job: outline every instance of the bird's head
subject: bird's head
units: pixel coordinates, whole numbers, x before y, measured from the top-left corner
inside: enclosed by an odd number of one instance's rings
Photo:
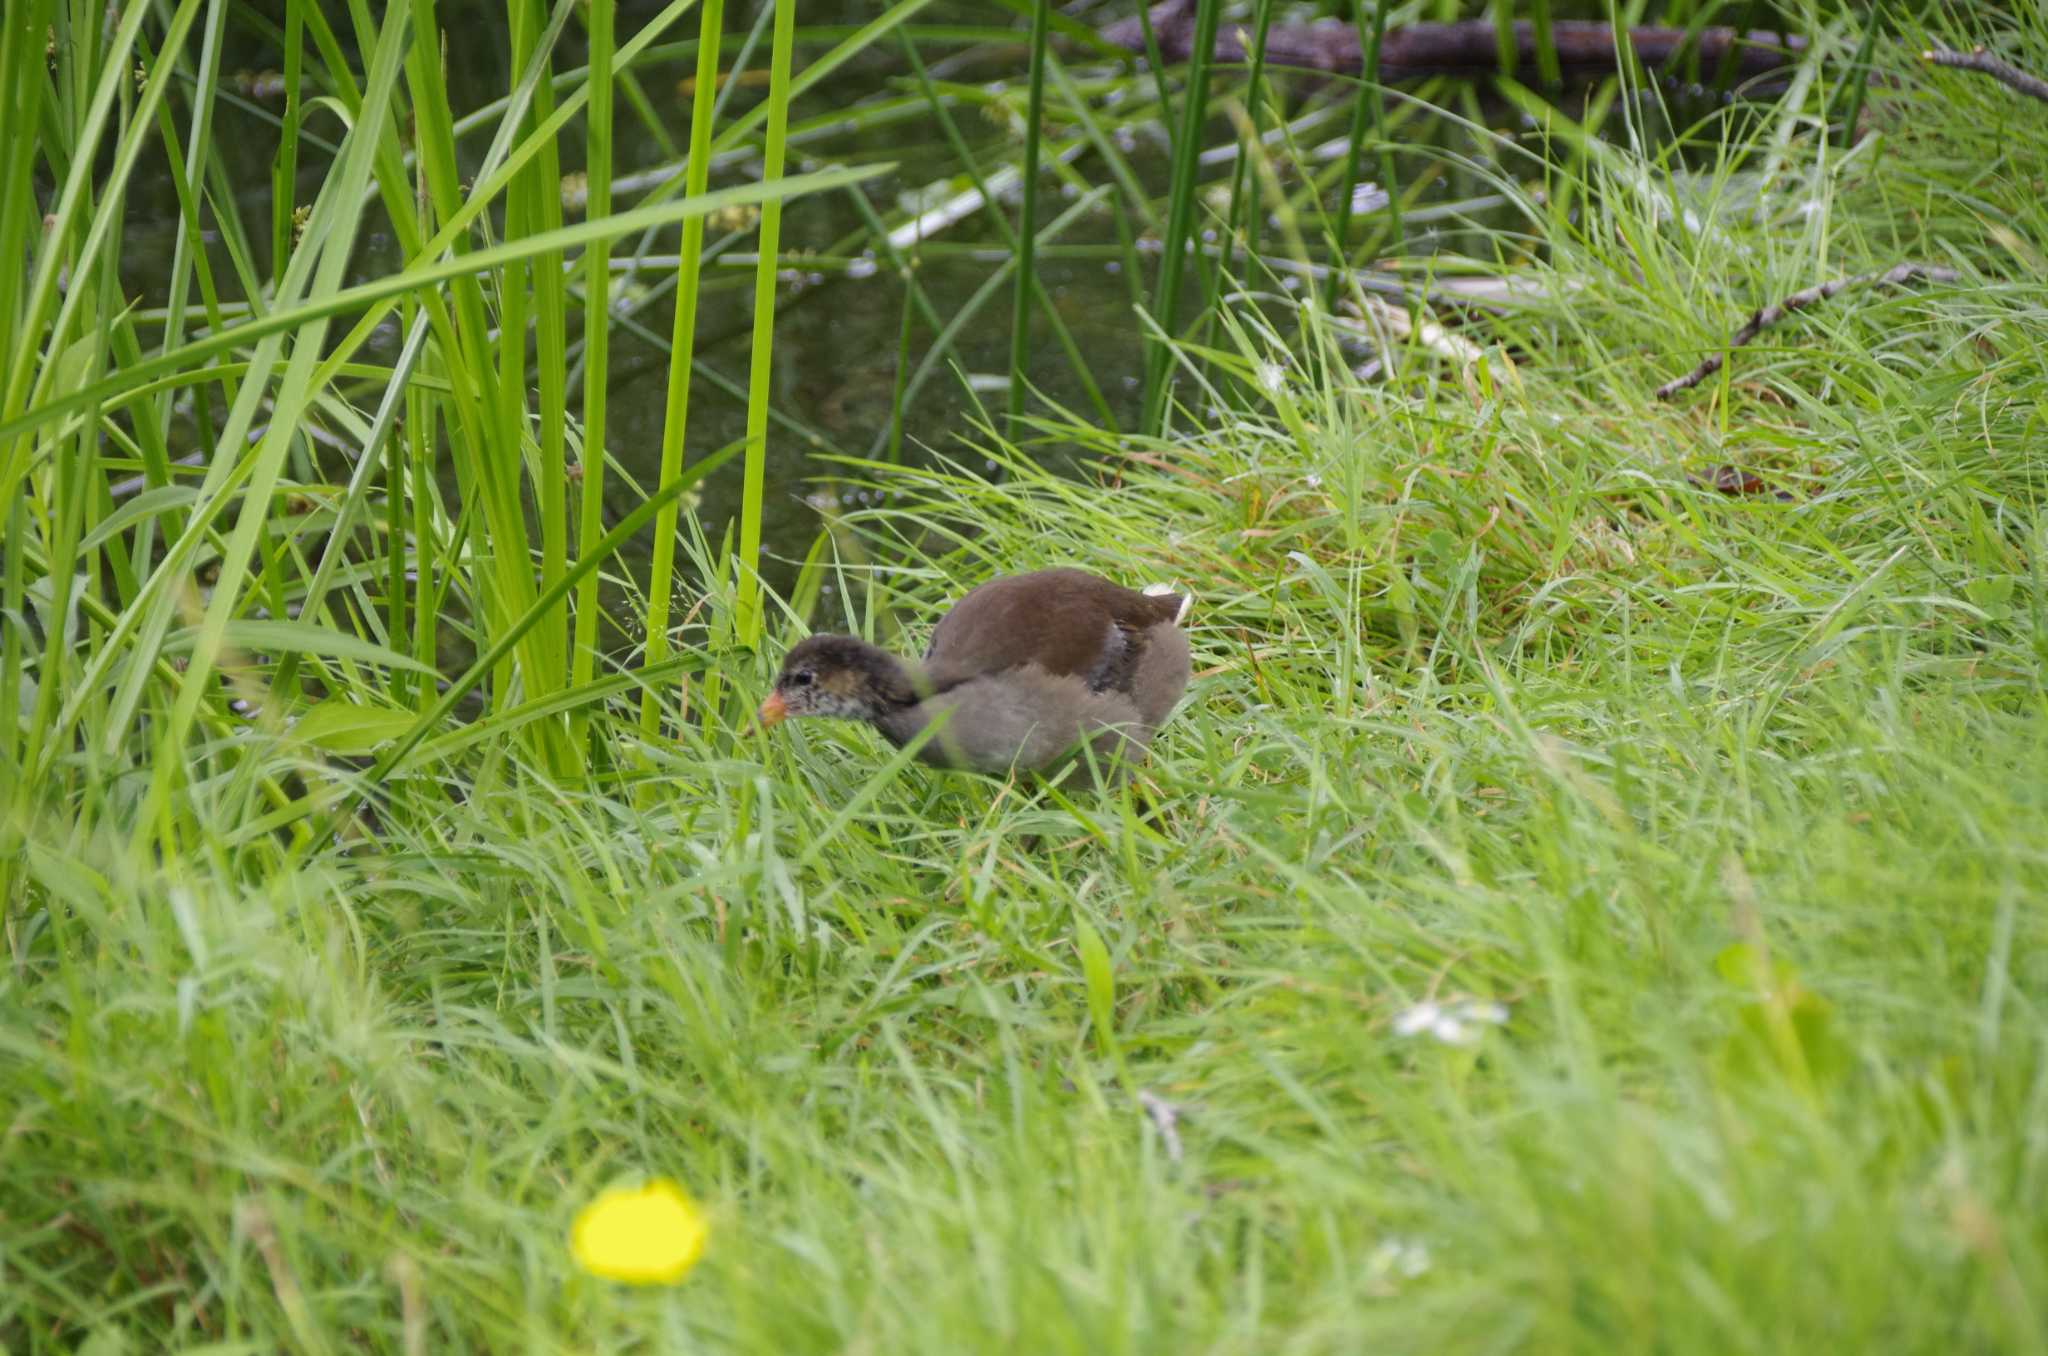
[[[871,721],[891,710],[917,700],[901,664],[886,652],[853,637],[837,635],[813,635],[794,646],[786,655],[772,692],[761,704],[757,715],[763,729],[790,717],[818,715]]]

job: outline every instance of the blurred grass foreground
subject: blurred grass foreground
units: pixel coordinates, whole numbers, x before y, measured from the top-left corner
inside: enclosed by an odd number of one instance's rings
[[[797,5],[7,0],[0,59],[0,1340],[6,1352],[2031,1352],[2048,1341],[2048,101],[1920,52],[1983,46],[2025,71],[2048,71],[2039,7],[1637,5],[1615,21],[1791,28],[1805,44],[1768,87],[1623,68],[1570,90],[1490,74],[1379,86],[1266,63],[1269,34],[1326,17],[1367,45],[1418,19],[1532,17],[1544,53],[1550,5],[1197,6],[1244,58],[1148,64],[1098,37],[1133,7]],[[781,650],[809,629],[850,630],[913,652],[948,601],[984,577],[1058,563],[1192,588],[1196,679],[1131,786],[935,774],[854,727],[747,728]]]

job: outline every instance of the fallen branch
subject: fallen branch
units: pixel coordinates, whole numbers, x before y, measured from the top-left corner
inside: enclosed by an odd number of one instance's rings
[[[1425,314],[1412,318],[1408,309],[1394,306],[1373,295],[1362,295],[1364,327],[1341,316],[1331,318],[1338,328],[1362,333],[1373,340],[1382,351],[1392,346],[1390,341],[1413,339],[1431,353],[1455,363],[1462,372],[1483,358],[1484,350],[1472,341],[1452,332]]]
[[[1490,74],[1499,72],[1502,57],[1491,20],[1410,24],[1385,31],[1376,78],[1383,83],[1439,74]],[[1711,27],[1692,35],[1682,28],[1627,29],[1628,44],[1645,67],[1662,67],[1689,48],[1697,51],[1702,67],[1716,66],[1733,49],[1738,74],[1747,79],[1782,70],[1804,48],[1804,40],[1756,30],[1744,35],[1731,28]],[[1356,26],[1341,20],[1323,20],[1302,24],[1275,24],[1269,30],[1265,53],[1266,64],[1345,74],[1360,74],[1364,60]],[[1549,26],[1561,72],[1568,77],[1612,73],[1619,66],[1613,29],[1605,21],[1556,21]],[[1162,57],[1169,62],[1186,61],[1194,44],[1195,20],[1192,0],[1168,0],[1153,7],[1150,17]],[[1537,38],[1530,22],[1514,24],[1516,75],[1529,75],[1537,71]],[[1227,24],[1216,36],[1213,60],[1228,63],[1248,61],[1243,30]],[[1146,51],[1140,20],[1132,17],[1102,29],[1105,40],[1136,53]]]
[[[2015,90],[2039,100],[2048,101],[2048,83],[1988,53],[1984,47],[1979,46],[1967,53],[1940,48],[1923,51],[1922,58],[1935,65],[1976,72],[1998,80]]]
[[[1867,273],[1829,281],[1791,294],[1782,300],[1759,309],[1731,338],[1725,351],[1711,355],[1690,372],[1659,387],[1654,394],[1659,399],[1669,399],[1678,393],[1696,386],[1719,370],[1725,363],[1728,353],[1751,342],[1763,331],[1779,323],[1791,314],[1830,298],[1847,289],[1868,284],[1901,285],[1917,279],[1939,282],[1955,282],[1960,275],[1950,268],[1906,262],[1884,271]]]

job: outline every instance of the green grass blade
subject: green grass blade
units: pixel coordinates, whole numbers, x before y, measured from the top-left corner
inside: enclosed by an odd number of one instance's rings
[[[612,289],[607,241],[587,247],[584,257],[583,437],[578,541],[594,541],[601,531],[606,439],[608,429],[609,343]],[[612,211],[614,0],[595,0],[584,16],[589,37],[590,104],[586,119],[587,214],[600,220]],[[599,603],[594,573],[576,596],[569,685],[585,686],[592,677]],[[685,223],[684,236],[702,227]],[[544,575],[544,582],[551,585],[555,576]]]
[[[681,472],[685,450],[703,248],[703,220],[700,215],[684,222],[680,247],[658,486],[665,486]],[[693,99],[685,193],[691,198],[703,194],[708,183],[719,80],[718,56],[723,29],[723,0],[701,0],[699,54]],[[669,629],[678,510],[669,507],[656,517],[647,611],[645,664],[651,668],[661,664],[670,650]],[[652,734],[660,708],[655,692],[643,692],[640,716],[642,731]]]
[[[1179,128],[1175,136],[1167,226],[1162,242],[1162,259],[1153,301],[1153,318],[1161,334],[1171,338],[1176,335],[1183,273],[1196,244],[1196,191],[1200,174],[1199,155],[1202,128],[1208,116],[1208,82],[1222,0],[1198,0],[1195,34],[1184,87]],[[1164,428],[1170,403],[1171,353],[1165,345],[1156,342],[1147,348],[1144,416],[1140,428],[1155,433]]]
[[[1020,205],[1016,244],[1017,256],[1007,399],[1009,437],[1019,439],[1026,391],[1029,383],[1030,321],[1038,281],[1034,257],[1041,139],[1044,114],[1045,68],[1049,58],[1048,41],[1051,0],[1034,0],[1030,33],[1028,87]]]
[[[730,447],[689,467],[672,483],[657,490],[579,558],[567,573],[540,596],[525,614],[506,629],[442,695],[436,703],[366,775],[366,783],[372,786],[390,776],[405,760],[407,756],[510,651],[524,634],[598,566],[651,520],[661,507],[682,494],[690,485],[726,464],[741,448]]]
[[[761,520],[767,445],[767,410],[773,392],[771,359],[779,266],[781,197],[772,195],[763,203],[759,231],[759,258],[756,269],[746,429],[747,441],[735,582],[734,625],[736,641],[751,649],[759,644],[762,617],[760,589]],[[771,41],[771,69],[762,177],[764,185],[774,186],[782,179],[789,100],[792,96],[790,71],[795,27],[795,0],[776,0],[775,28]]]

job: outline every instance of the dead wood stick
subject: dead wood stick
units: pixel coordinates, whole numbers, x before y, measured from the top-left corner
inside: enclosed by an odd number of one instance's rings
[[[1730,339],[1726,351],[1710,355],[1690,372],[1659,387],[1654,394],[1659,399],[1668,400],[1678,393],[1698,385],[1723,367],[1728,353],[1753,341],[1762,331],[1779,323],[1792,313],[1816,304],[1850,288],[1873,284],[1900,285],[1918,279],[1940,282],[1955,282],[1960,276],[1955,270],[1944,267],[1914,263],[1904,263],[1884,271],[1866,273],[1833,280],[1799,291],[1756,311]]]
[[[1493,74],[1500,69],[1500,51],[1491,20],[1419,23],[1391,28],[1384,33],[1376,78],[1384,83],[1436,74]],[[1301,24],[1275,24],[1269,31],[1265,54],[1267,64],[1354,75],[1362,71],[1363,55],[1356,27],[1343,20],[1322,20]],[[1804,47],[1804,39],[1761,31],[1744,34],[1728,27],[1710,27],[1696,34],[1696,49],[1703,67],[1717,64],[1732,47],[1741,77],[1751,78],[1783,69]],[[1560,68],[1567,77],[1611,73],[1619,67],[1613,29],[1604,21],[1556,21],[1550,26]],[[1150,18],[1164,60],[1185,61],[1192,50],[1195,28],[1194,6],[1187,0],[1167,0],[1151,9]],[[1687,48],[1688,33],[1684,29],[1643,27],[1627,30],[1629,44],[1646,67],[1662,67]],[[1514,29],[1517,74],[1535,72],[1537,41],[1532,23],[1516,22]],[[1141,23],[1135,17],[1106,26],[1101,33],[1107,41],[1137,53],[1145,50]],[[1248,61],[1244,34],[1233,24],[1218,33],[1212,59],[1230,63]]]
[[[2039,100],[2048,101],[2048,83],[1988,53],[1984,47],[1979,46],[1967,53],[1938,48],[1923,52],[1922,59],[1936,65],[1977,72],[1998,80],[2015,90]]]

